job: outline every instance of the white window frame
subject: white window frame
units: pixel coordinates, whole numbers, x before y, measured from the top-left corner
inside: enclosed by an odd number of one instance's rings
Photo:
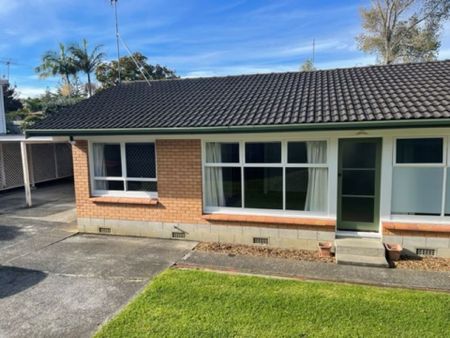
[[[147,198],[158,198],[158,192],[144,191],[127,191],[127,181],[144,182],[157,182],[157,154],[156,143],[152,141],[100,141],[89,141],[88,147],[89,155],[89,169],[91,189],[91,195],[94,196],[126,197]],[[143,178],[127,177],[126,152],[126,144],[131,144],[133,143],[146,143],[154,145],[155,159],[155,178]],[[122,170],[122,176],[112,177],[105,177],[95,176],[94,165],[93,144],[116,144],[120,145],[121,166]],[[124,185],[124,190],[95,190],[95,181],[100,181],[106,180],[109,181],[121,181]]]
[[[331,189],[330,162],[331,154],[330,143],[329,139],[324,137],[318,138],[299,138],[259,138],[231,140],[229,139],[204,139],[202,142],[202,166],[203,188],[206,184],[204,170],[208,167],[235,167],[241,169],[241,199],[242,207],[219,207],[207,206],[205,203],[205,189],[203,189],[203,211],[208,214],[219,213],[253,215],[265,215],[312,218],[329,218],[331,205],[329,196]],[[286,168],[326,168],[328,177],[327,192],[327,206],[326,210],[321,212],[313,211],[286,210]],[[276,168],[282,168],[283,172],[283,200],[282,209],[271,209],[245,208],[244,169],[249,167]],[[309,141],[321,141],[326,142],[327,152],[327,159],[326,163],[319,164],[307,163],[287,163],[288,142],[307,142]],[[281,163],[246,163],[245,158],[245,143],[281,143]],[[206,143],[239,144],[239,162],[231,163],[206,163]]]
[[[438,221],[449,221],[450,216],[445,216],[446,193],[447,189],[447,171],[450,164],[449,162],[448,164],[450,144],[449,146],[450,137],[443,135],[428,135],[424,136],[420,135],[416,135],[412,136],[393,137],[392,170],[396,167],[423,168],[443,168],[442,186],[441,209],[440,215],[421,215],[401,214],[395,213],[392,209],[392,200],[391,203],[391,220],[408,221],[431,221],[429,222]],[[407,139],[428,139],[431,138],[438,138],[442,139],[443,147],[442,152],[442,163],[397,163],[397,141]],[[391,197],[393,193],[393,184],[391,184]]]

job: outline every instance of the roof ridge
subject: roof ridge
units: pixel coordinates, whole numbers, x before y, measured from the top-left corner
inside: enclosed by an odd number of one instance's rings
[[[249,77],[254,76],[277,75],[293,74],[302,73],[310,73],[331,72],[341,70],[367,69],[372,68],[402,67],[406,67],[414,65],[429,64],[450,62],[450,59],[446,59],[442,60],[422,61],[404,63],[382,64],[378,64],[362,66],[344,67],[338,67],[326,69],[318,69],[310,71],[287,71],[259,73],[239,74],[222,75],[193,77],[182,77],[170,79],[153,79],[149,80],[149,82],[180,81],[191,81],[207,79],[221,79],[230,78]],[[132,81],[122,81],[121,85],[122,84],[128,84],[148,82],[148,80],[134,80]]]
[[[216,79],[200,78],[181,79],[177,82],[161,81],[150,86],[146,82],[121,84],[102,91],[91,98],[52,114],[32,127],[34,129],[97,129],[223,127],[251,125],[263,125],[334,122],[351,122],[428,119],[445,119],[450,127],[450,60],[423,63],[365,66],[347,69],[323,70],[315,72],[291,72],[221,77]]]

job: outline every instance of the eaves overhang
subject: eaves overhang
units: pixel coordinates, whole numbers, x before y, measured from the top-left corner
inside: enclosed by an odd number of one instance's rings
[[[281,132],[306,131],[356,130],[374,129],[415,128],[450,127],[450,119],[425,119],[403,120],[365,121],[312,123],[273,125],[226,126],[214,127],[185,127],[163,128],[103,128],[81,129],[28,129],[25,133],[26,137],[37,136],[81,136],[104,135],[167,135],[174,134],[178,135],[185,134],[213,134],[246,133]]]

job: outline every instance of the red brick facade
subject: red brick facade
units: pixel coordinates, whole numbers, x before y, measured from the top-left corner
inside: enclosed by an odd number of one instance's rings
[[[88,157],[88,142],[80,140],[73,146],[74,169],[77,213],[78,218],[96,218],[122,220],[199,224],[214,224],[243,225],[264,227],[279,226],[283,228],[328,231],[334,231],[335,221],[294,218],[284,220],[280,217],[264,217],[263,222],[259,216],[246,216],[241,219],[209,219],[203,215],[202,209],[201,140],[156,140],[158,192],[158,203],[134,203],[133,199],[121,198],[114,199],[108,198],[104,200],[90,197],[90,187]]]
[[[88,159],[88,141],[77,141],[73,148],[74,170],[77,213],[77,217],[87,217],[128,220],[183,223],[207,223],[202,217],[201,145],[200,140],[156,140],[158,192],[158,201],[157,205],[145,204],[126,203],[126,199],[116,203],[99,203],[90,198],[90,187]]]

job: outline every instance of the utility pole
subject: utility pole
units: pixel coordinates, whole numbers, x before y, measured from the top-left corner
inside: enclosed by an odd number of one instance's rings
[[[312,66],[314,66],[315,60],[315,39],[313,39],[312,46]]]
[[[111,0],[111,4],[114,8],[115,16],[115,20],[116,40],[117,52],[118,72],[118,82],[121,83],[121,76],[120,57],[120,46],[119,37],[120,39],[119,32],[118,20],[117,7],[117,1],[119,0]]]

